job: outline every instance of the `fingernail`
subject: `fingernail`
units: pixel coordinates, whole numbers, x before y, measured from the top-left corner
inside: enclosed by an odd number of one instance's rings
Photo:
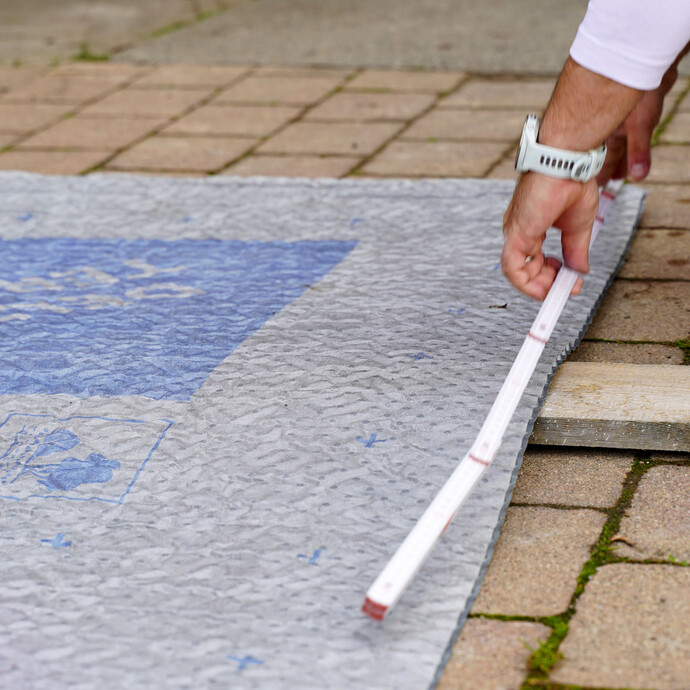
[[[645,176],[647,171],[645,165],[641,163],[637,163],[632,165],[630,172],[633,178],[639,179]]]

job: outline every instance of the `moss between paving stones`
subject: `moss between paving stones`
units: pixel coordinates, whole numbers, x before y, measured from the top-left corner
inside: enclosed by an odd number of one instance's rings
[[[604,511],[608,517],[597,542],[592,548],[591,555],[578,576],[576,586],[567,610],[559,615],[543,617],[525,616],[512,616],[496,614],[474,614],[470,616],[506,621],[538,622],[551,628],[552,632],[545,641],[541,641],[536,649],[528,647],[532,653],[528,665],[528,672],[520,690],[528,690],[537,687],[541,690],[627,690],[623,688],[597,688],[553,683],[548,680],[549,673],[562,657],[558,649],[568,633],[569,624],[576,611],[576,602],[584,591],[588,582],[600,567],[613,563],[630,562],[627,558],[617,556],[612,549],[612,541],[619,529],[622,517],[631,505],[633,497],[643,476],[650,468],[664,463],[651,460],[646,453],[636,457],[624,481],[620,497],[614,507]],[[688,563],[676,561],[672,556],[662,563],[686,567]]]

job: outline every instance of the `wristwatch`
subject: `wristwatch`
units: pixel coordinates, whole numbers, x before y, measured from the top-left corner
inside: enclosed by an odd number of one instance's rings
[[[553,177],[585,182],[595,177],[602,168],[606,155],[606,145],[584,152],[578,152],[559,149],[543,145],[537,142],[540,122],[536,115],[530,114],[526,118],[515,162],[515,169],[519,172],[533,171]]]

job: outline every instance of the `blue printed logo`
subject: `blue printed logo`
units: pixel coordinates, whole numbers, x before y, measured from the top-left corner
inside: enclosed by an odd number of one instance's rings
[[[66,498],[74,500],[98,500],[120,504],[129,492],[149,458],[164,436],[171,423],[167,419],[148,422],[140,420],[121,420],[102,417],[73,417],[62,419],[49,415],[11,414],[0,426],[0,497],[14,499],[31,498]],[[129,452],[122,450],[122,434],[127,434]]]
[[[339,263],[356,246],[354,242],[336,241],[258,242],[206,240],[147,240],[48,238],[1,240],[0,300],[0,394],[63,393],[79,396],[139,395],[155,399],[186,400],[204,382],[213,369],[255,331]],[[115,470],[92,459],[92,467]]]

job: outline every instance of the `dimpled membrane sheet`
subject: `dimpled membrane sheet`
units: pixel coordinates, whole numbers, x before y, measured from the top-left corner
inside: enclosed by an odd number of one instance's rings
[[[360,611],[367,589],[471,444],[538,310],[538,304],[516,293],[500,273],[501,221],[512,191],[511,182],[467,180],[418,181],[238,179],[185,180],[106,175],[72,178],[11,173],[0,175],[0,334],[0,494],[2,501],[0,624],[1,686],[21,690],[260,688],[422,689],[435,684],[487,566],[533,420],[556,365],[578,341],[628,245],[641,206],[642,192],[627,188],[620,193],[600,233],[582,296],[570,300],[519,407],[494,462],[394,611],[383,623],[372,621]]]

